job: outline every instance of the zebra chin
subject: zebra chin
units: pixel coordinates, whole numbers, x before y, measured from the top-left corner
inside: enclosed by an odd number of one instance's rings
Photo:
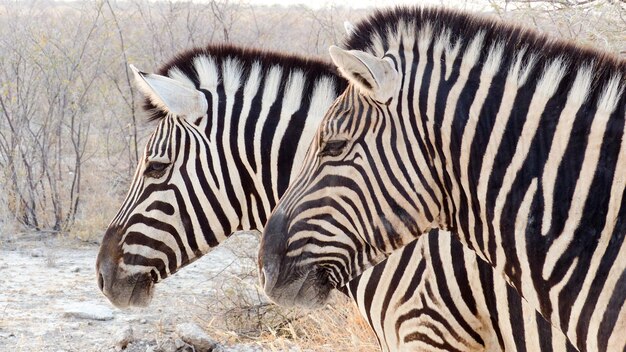
[[[152,299],[154,290],[154,284],[152,276],[144,273],[126,274],[122,270],[118,269],[116,273],[107,280],[101,270],[98,274],[98,283],[101,290],[110,302],[115,306],[122,309],[132,307],[145,307],[149,305]]]
[[[260,245],[258,261],[260,284],[269,298],[278,305],[290,307],[297,306],[309,308],[319,308],[325,304],[335,286],[331,281],[328,270],[310,262],[302,263],[303,257],[297,256],[287,256],[286,251],[287,234],[284,214],[276,209],[272,220],[266,224],[265,232]]]
[[[261,283],[267,296],[275,303],[281,306],[288,307],[301,307],[313,309],[319,308],[325,305],[329,298],[331,292],[334,287],[325,276],[325,271],[319,271],[314,269],[302,274],[275,279],[276,272],[270,274],[265,266],[261,271]]]

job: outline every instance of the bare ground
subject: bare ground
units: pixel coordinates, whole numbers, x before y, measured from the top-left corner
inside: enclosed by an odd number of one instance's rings
[[[158,285],[150,308],[123,310],[115,309],[99,291],[94,271],[98,245],[70,238],[46,234],[0,235],[0,351],[114,351],[122,349],[117,344],[124,333],[132,329],[132,336],[125,350],[131,352],[192,351],[190,345],[184,344],[176,327],[184,323],[194,323],[219,343],[218,351],[301,350],[330,351],[376,351],[377,345],[368,328],[348,302],[311,314],[300,311],[284,311],[268,303],[255,285],[254,255],[258,241],[256,235],[243,233],[234,236],[223,245]],[[85,309],[98,311],[109,321],[77,317],[71,312]]]
[[[215,294],[214,277],[221,276],[237,275],[240,267],[238,258],[225,246],[214,251],[158,285],[151,306],[143,309],[119,310],[111,306],[98,289],[94,272],[98,244],[81,242],[74,239],[38,234],[21,235],[0,237],[0,351],[113,351],[120,334],[130,327],[133,332],[132,341],[127,350],[143,351],[148,350],[184,350],[184,345],[176,349],[177,337],[176,328],[177,324],[193,322],[203,325],[207,320],[206,301]],[[105,321],[73,317],[70,312],[85,306],[92,309],[99,309],[103,315],[112,314],[112,319]],[[255,350],[254,344],[231,346],[237,350]]]

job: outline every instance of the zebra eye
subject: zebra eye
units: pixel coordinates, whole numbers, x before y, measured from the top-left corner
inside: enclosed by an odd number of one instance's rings
[[[340,155],[348,144],[348,140],[336,140],[334,141],[328,141],[319,152],[317,156],[330,156],[334,157]]]
[[[144,174],[145,176],[154,178],[158,178],[164,175],[165,171],[169,165],[169,164],[165,163],[152,161],[153,162],[148,162],[148,164],[145,169]]]

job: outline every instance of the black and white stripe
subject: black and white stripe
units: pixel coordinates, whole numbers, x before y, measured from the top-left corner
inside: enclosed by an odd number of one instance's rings
[[[161,76],[137,72],[137,84],[148,99],[147,108],[158,123],[148,142],[127,197],[105,236],[98,259],[98,270],[103,291],[114,304],[121,306],[148,304],[154,283],[164,279],[220,243],[235,229],[261,229],[270,209],[286,189],[286,182],[296,173],[325,111],[346,83],[325,65],[296,58],[227,47],[210,47],[185,54],[160,70]],[[370,324],[392,326],[402,320],[400,333],[418,336],[408,341],[397,341],[393,329],[375,329],[384,350],[393,350],[415,346],[420,341],[434,341],[457,350],[511,350],[520,335],[511,336],[501,333],[500,324],[523,324],[519,332],[548,337],[555,342],[543,350],[563,351],[563,336],[555,335],[545,320],[535,313],[525,320],[526,311],[510,311],[500,302],[508,302],[515,307],[525,306],[519,294],[508,294],[504,301],[495,299],[494,292],[477,291],[471,294],[475,303],[466,300],[469,288],[456,286],[454,275],[477,275],[497,281],[502,288],[507,284],[486,265],[481,266],[470,251],[441,238],[451,238],[446,234],[430,242],[418,240],[419,245],[428,255],[412,246],[402,256],[402,263],[409,263],[409,268],[428,268],[419,272],[394,267],[394,258],[352,282],[350,288],[361,311],[367,314]],[[380,300],[391,292],[385,282],[408,279],[419,287],[413,292],[407,292],[408,301],[402,296]],[[438,275],[443,268],[427,258],[448,258],[452,253],[464,256]],[[409,311],[404,318],[396,315],[401,307],[422,307],[422,297],[428,297],[428,312]],[[462,319],[447,321],[451,311],[464,313]]]
[[[184,53],[162,68],[158,74],[145,74],[134,69],[137,86],[146,97],[146,108],[157,125],[146,146],[126,199],[105,234],[97,262],[100,286],[111,301],[120,306],[148,304],[153,284],[167,277],[216,246],[237,230],[261,229],[271,210],[297,170],[324,113],[346,84],[329,64],[297,57],[227,46],[211,46]]]
[[[561,331],[553,327],[511,287],[501,275],[496,273],[490,265],[479,258],[449,233],[433,231],[412,242],[347,284],[345,288],[356,303],[360,312],[373,329],[382,347],[386,351],[552,351],[576,351]]]
[[[623,141],[626,104],[626,62],[608,54],[554,40],[533,32],[474,15],[442,9],[400,8],[377,12],[355,27],[344,48],[331,48],[332,59],[352,84],[330,109],[319,130],[301,172],[284,195],[266,227],[260,256],[266,293],[282,304],[322,302],[329,288],[342,285],[430,228],[446,229],[458,234],[458,238],[508,279],[521,295],[581,350],[623,350],[626,346],[626,290],[625,196],[626,145]]]

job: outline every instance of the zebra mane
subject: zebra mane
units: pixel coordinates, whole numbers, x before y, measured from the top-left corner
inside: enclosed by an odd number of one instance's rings
[[[392,45],[397,49],[401,42],[414,41],[416,51],[419,43],[425,36],[430,42],[429,50],[432,50],[432,45],[439,40],[447,40],[448,51],[458,43],[461,51],[467,49],[473,39],[480,34],[484,35],[482,43],[480,60],[485,60],[489,51],[501,46],[503,54],[504,70],[514,65],[516,57],[523,56],[525,61],[534,60],[542,65],[535,65],[534,72],[530,72],[530,79],[539,79],[541,71],[546,63],[560,60],[567,65],[569,73],[563,82],[572,82],[578,69],[587,68],[593,75],[591,88],[597,93],[611,80],[619,82],[623,91],[626,84],[626,61],[614,54],[549,36],[535,30],[504,22],[485,15],[465,12],[460,10],[431,7],[398,6],[393,8],[377,10],[357,24],[344,40],[343,47],[349,50],[360,50],[372,53],[381,58]]]
[[[249,76],[251,69],[254,64],[260,65],[262,71],[266,72],[273,68],[278,67],[284,72],[288,73],[294,70],[298,70],[303,73],[306,82],[315,82],[321,78],[332,79],[341,93],[347,84],[341,77],[334,66],[328,62],[313,58],[278,52],[225,44],[212,44],[207,46],[194,48],[178,54],[171,60],[160,67],[156,72],[161,75],[169,76],[173,70],[183,74],[199,89],[199,76],[194,66],[194,60],[199,57],[207,57],[219,67],[217,80],[221,82],[225,60],[236,59],[242,70],[241,75],[242,80]],[[155,121],[164,118],[168,113],[153,104],[147,97],[143,105],[143,109],[147,116],[148,121]],[[306,95],[303,99],[310,99]]]

